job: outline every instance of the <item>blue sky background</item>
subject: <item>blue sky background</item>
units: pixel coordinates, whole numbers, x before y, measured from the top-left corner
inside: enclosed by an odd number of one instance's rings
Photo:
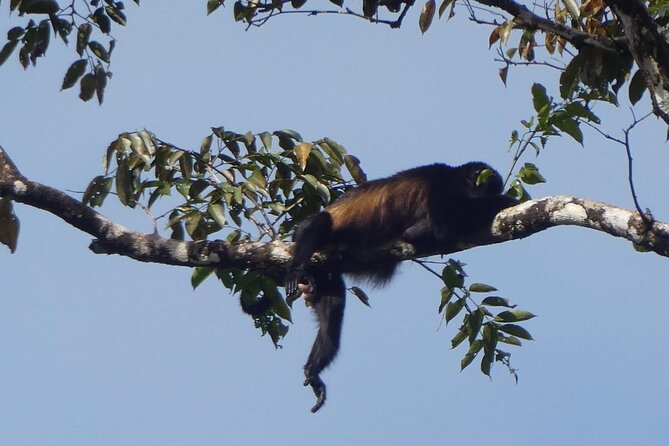
[[[540,316],[527,324],[536,340],[513,352],[512,362],[521,375],[517,386],[504,368],[495,366],[491,381],[474,367],[458,372],[463,350],[449,350],[455,327],[438,327],[439,282],[408,263],[388,288],[370,291],[372,310],[349,298],[340,356],[324,376],[330,394],[327,404],[316,416],[309,412],[314,395],[301,385],[303,365],[315,336],[315,324],[307,308],[297,306],[290,332],[279,352],[258,333],[233,296],[212,280],[192,292],[188,269],[146,264],[115,256],[97,256],[87,249],[91,238],[41,211],[17,205],[22,227],[17,254],[0,248],[0,445],[200,445],[273,443],[279,445],[402,444],[505,445],[624,444],[665,445],[669,424],[665,407],[669,392],[665,346],[667,258],[635,252],[628,242],[581,228],[554,228],[525,240],[460,253],[472,281],[494,284],[504,296]],[[0,142],[26,176],[57,188],[79,191],[101,170],[101,158],[109,142],[122,132],[148,128],[163,140],[195,149],[212,126],[255,132],[292,128],[309,140],[330,136],[360,158],[371,179],[434,161],[454,164],[483,159],[502,171],[509,169],[508,136],[531,112],[529,87],[541,79],[555,96],[556,73],[539,68],[511,69],[507,89],[499,80],[493,51],[487,51],[489,29],[469,23],[463,10],[450,22],[436,21],[424,37],[417,28],[418,7],[398,31],[343,17],[280,17],[251,32],[232,20],[231,4],[207,19],[204,2],[148,2],[140,8],[128,1],[129,27],[115,31],[118,41],[104,105],[80,103],[74,91],[57,91],[74,54],[54,38],[46,58],[25,73],[13,58],[0,69]],[[583,148],[568,139],[554,140],[536,161],[549,182],[532,189],[533,195],[571,194],[631,208],[624,150],[589,131]],[[669,221],[667,151],[664,126],[650,118],[633,133],[638,196],[659,220]],[[132,229],[151,231],[147,216],[108,205],[101,211]],[[617,110],[598,105],[596,112],[610,120],[612,133],[629,124],[631,115],[625,104]],[[0,31],[11,24],[4,4]]]

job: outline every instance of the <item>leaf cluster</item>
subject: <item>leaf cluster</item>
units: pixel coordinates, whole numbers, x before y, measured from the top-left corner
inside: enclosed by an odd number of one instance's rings
[[[341,194],[353,181],[362,182],[366,179],[357,159],[347,153],[344,147],[328,138],[307,143],[298,132],[290,130],[256,133],[238,133],[217,126],[203,139],[198,150],[186,150],[160,140],[147,130],[120,134],[108,147],[103,162],[105,173],[94,178],[87,187],[82,199],[83,203],[94,207],[101,206],[110,195],[115,196],[123,206],[144,209],[153,219],[156,233],[160,231],[157,222],[164,221],[163,230],[168,230],[172,239],[201,241],[216,237],[232,242],[248,239],[259,240],[283,239],[291,232],[296,223],[317,212]],[[230,269],[196,268],[191,280],[195,288],[213,273],[234,293],[239,294],[243,303],[257,309],[254,302],[264,300],[272,304],[251,313],[257,327],[270,336],[275,345],[288,329],[280,320],[290,320],[290,312],[273,281],[254,272]],[[161,207],[160,214],[154,214]]]
[[[446,262],[441,274],[443,285],[439,310],[447,324],[465,311],[461,324],[450,345],[455,349],[467,339],[469,347],[461,361],[461,371],[473,362],[481,352],[480,371],[489,377],[494,362],[500,362],[507,367],[517,381],[517,373],[510,365],[510,353],[499,348],[500,343],[515,346],[522,346],[521,340],[532,340],[530,333],[517,323],[536,317],[532,313],[518,309],[505,298],[495,295],[489,295],[479,301],[474,298],[474,294],[486,294],[498,291],[495,287],[480,283],[474,283],[465,287],[466,274],[463,263],[451,259]]]
[[[543,32],[527,25],[520,17],[513,17],[500,24],[495,26],[489,37],[489,46],[498,42],[507,49],[499,52],[505,65],[500,71],[501,80],[506,84],[510,65],[540,64],[561,70],[559,87],[561,99],[565,101],[583,101],[589,104],[593,101],[601,101],[618,105],[618,91],[629,80],[629,98],[633,105],[639,101],[645,88],[645,83],[638,72],[632,76],[633,56],[625,51],[612,51],[593,45],[582,45],[571,46],[568,37],[551,32]],[[576,1],[551,2],[545,6],[545,16],[557,25],[581,34],[612,39],[625,38],[623,26],[612,13],[603,0],[583,0],[579,7]],[[649,10],[658,23],[667,22],[667,0],[649,2]],[[513,31],[518,31],[519,35],[517,46],[508,46]],[[539,48],[545,49],[544,62],[538,61],[535,50]],[[571,127],[567,133],[578,139],[577,132]],[[544,39],[543,45],[537,42],[537,35],[543,33]]]
[[[105,88],[111,75],[109,67],[116,40],[111,35],[113,23],[123,26],[128,22],[124,12],[125,6],[122,1],[108,0],[73,1],[67,6],[63,7],[55,0],[11,0],[9,6],[10,12],[18,12],[19,17],[28,16],[28,21],[24,25],[12,27],[7,33],[7,41],[0,51],[0,65],[4,64],[19,46],[18,60],[25,70],[31,65],[35,66],[38,58],[45,56],[50,44],[52,31],[67,45],[72,34],[76,34],[76,43],[74,47],[79,59],[72,63],[66,72],[60,90],[70,89],[79,82],[79,98],[86,102],[96,96],[99,103],[103,102]],[[132,0],[138,5],[140,0]],[[100,38],[107,42],[101,44]]]
[[[235,21],[243,22],[250,26],[261,26],[274,16],[289,13],[301,13],[310,15],[327,14],[332,13],[348,15],[361,18],[376,23],[385,23],[397,28],[401,23],[401,18],[394,20],[380,18],[380,14],[403,17],[406,10],[414,4],[414,0],[365,0],[352,2],[343,0],[329,0],[330,8],[326,3],[313,0],[236,0],[233,7],[233,14]],[[225,0],[207,0],[207,14],[211,14],[225,4]],[[421,29],[425,24],[424,13],[421,18]],[[444,4],[448,5],[453,0],[443,0]],[[433,5],[435,0],[428,0]]]

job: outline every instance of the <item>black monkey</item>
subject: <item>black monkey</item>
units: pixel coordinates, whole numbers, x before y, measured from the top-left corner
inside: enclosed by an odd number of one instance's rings
[[[498,212],[519,203],[516,199],[503,195],[503,181],[498,172],[483,162],[471,162],[455,168],[444,164],[434,164],[403,171],[387,178],[368,182],[348,192],[324,210],[299,225],[294,234],[295,245],[293,257],[286,279],[287,300],[291,304],[301,292],[313,308],[319,323],[319,331],[304,369],[306,378],[304,385],[311,385],[318,401],[311,411],[315,412],[324,404],[327,389],[319,376],[321,371],[331,363],[338,351],[345,303],[345,285],[340,271],[323,272],[309,266],[309,261],[314,252],[324,248],[369,251],[399,241],[413,244],[418,253],[432,253],[436,250],[446,251],[454,246],[460,239],[490,230],[491,223]],[[353,272],[377,284],[383,284],[391,278],[398,263],[393,262]]]

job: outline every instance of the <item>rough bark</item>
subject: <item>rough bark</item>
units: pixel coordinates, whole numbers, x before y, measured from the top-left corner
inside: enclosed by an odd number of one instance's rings
[[[624,30],[626,47],[643,73],[648,87],[653,105],[653,110],[655,114],[669,124],[669,50],[666,39],[660,32],[656,24],[650,15],[645,5],[640,0],[607,0],[606,3],[616,15],[623,26]]]

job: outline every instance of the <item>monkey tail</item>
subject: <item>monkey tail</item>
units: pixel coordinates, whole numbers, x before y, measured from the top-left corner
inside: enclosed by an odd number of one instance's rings
[[[321,371],[331,364],[339,350],[345,302],[346,288],[341,274],[335,273],[319,273],[314,276],[317,291],[312,300],[313,309],[317,317],[319,325],[318,333],[310,354],[304,368],[305,377],[304,386],[310,385],[317,399],[316,403],[310,410],[314,413],[320,409],[326,400],[326,387],[320,377]]]

